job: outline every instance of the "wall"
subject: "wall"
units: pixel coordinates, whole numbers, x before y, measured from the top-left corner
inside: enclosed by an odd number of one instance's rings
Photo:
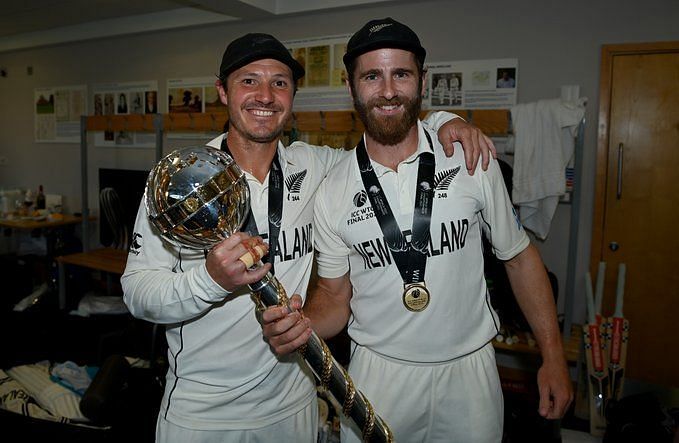
[[[157,80],[163,97],[166,78],[201,77],[216,73],[222,52],[230,40],[247,32],[269,32],[284,40],[308,37],[352,33],[370,19],[389,15],[408,24],[418,33],[428,51],[428,61],[506,58],[518,58],[520,70],[519,102],[558,97],[561,85],[579,84],[581,95],[588,97],[584,176],[578,252],[577,287],[581,287],[584,273],[589,261],[594,183],[600,54],[602,44],[672,40],[679,40],[679,3],[674,0],[648,0],[642,4],[630,0],[593,2],[584,0],[515,2],[461,0],[457,1],[425,1],[393,4],[387,8],[371,7],[242,23],[233,23],[83,42],[0,54],[0,65],[8,70],[8,78],[0,78],[0,157],[7,157],[7,165],[0,165],[0,187],[35,187],[42,182],[48,192],[66,195],[66,207],[71,211],[80,210],[80,146],[76,144],[36,144],[33,140],[33,88],[51,86],[113,82],[140,80]],[[97,148],[89,147],[90,206],[96,209],[96,174],[99,167],[147,169],[153,165],[153,150]],[[548,240],[537,243],[547,266],[557,274],[562,295],[566,279],[570,206],[560,204]],[[584,319],[584,305],[578,298],[575,308],[575,322]],[[33,66],[33,76],[26,75],[27,66]],[[174,146],[166,143],[166,151]],[[559,307],[563,311],[563,296]]]

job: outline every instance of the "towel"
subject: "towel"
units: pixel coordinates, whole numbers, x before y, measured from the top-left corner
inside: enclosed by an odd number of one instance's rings
[[[586,99],[582,98],[576,103],[554,99],[516,105],[510,109],[515,133],[514,148],[515,152],[514,163],[512,200],[519,208],[520,222],[540,239],[546,239],[560,196],[566,193],[565,169],[574,153],[574,137],[577,132],[577,127],[584,116]]]
[[[94,376],[97,371],[97,367],[80,366],[71,361],[66,361],[66,362],[54,364],[50,369],[50,379],[54,382],[69,389],[82,396],[90,385]]]

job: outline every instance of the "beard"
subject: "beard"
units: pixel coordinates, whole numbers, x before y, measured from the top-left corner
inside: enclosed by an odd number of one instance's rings
[[[378,98],[363,102],[354,91],[353,95],[355,108],[365,128],[366,133],[377,142],[383,145],[392,146],[397,144],[404,140],[413,126],[418,120],[422,102],[421,90],[420,86],[415,97],[396,96],[391,99]],[[394,105],[395,106],[403,105],[404,111],[401,115],[385,116],[377,116],[371,111],[375,108]]]

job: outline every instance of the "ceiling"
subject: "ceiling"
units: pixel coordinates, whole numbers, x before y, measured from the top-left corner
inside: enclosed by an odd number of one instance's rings
[[[394,0],[166,0],[3,0],[0,18],[0,52],[16,50],[89,39],[222,22],[266,18],[342,8],[348,8],[385,3],[396,3]]]

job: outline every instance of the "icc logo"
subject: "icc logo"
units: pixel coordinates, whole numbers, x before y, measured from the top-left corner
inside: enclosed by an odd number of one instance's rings
[[[356,207],[361,207],[366,203],[367,199],[367,193],[363,190],[362,190],[356,194],[353,199],[353,202]]]

